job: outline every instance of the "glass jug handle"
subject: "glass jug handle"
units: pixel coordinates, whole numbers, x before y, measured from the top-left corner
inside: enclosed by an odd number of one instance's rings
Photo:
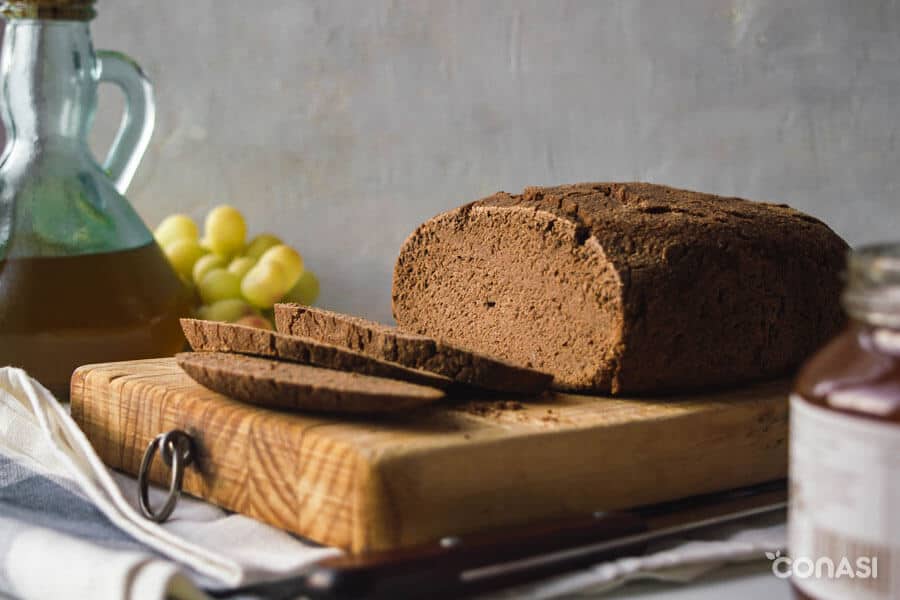
[[[119,193],[125,193],[148,146],[155,123],[155,105],[152,85],[136,62],[124,54],[113,51],[102,50],[97,52],[97,81],[112,83],[121,89],[125,97],[125,105],[121,124],[104,162],[103,167],[112,179]]]

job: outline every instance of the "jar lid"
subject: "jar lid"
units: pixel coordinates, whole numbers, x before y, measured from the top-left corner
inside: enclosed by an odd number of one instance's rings
[[[848,256],[847,269],[847,283],[843,296],[844,307],[853,318],[875,325],[895,328],[900,327],[900,244],[881,244],[863,247],[850,252]]]
[[[91,20],[96,14],[94,7],[95,0],[5,0],[0,8],[0,12],[8,19],[15,18],[60,20],[80,20],[84,21]]]

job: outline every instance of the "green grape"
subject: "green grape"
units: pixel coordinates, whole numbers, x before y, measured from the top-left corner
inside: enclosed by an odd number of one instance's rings
[[[228,266],[228,270],[238,276],[239,279],[242,279],[256,263],[256,259],[245,256],[234,258]]]
[[[249,316],[257,314],[256,310],[242,299],[236,298],[230,298],[217,301],[209,305],[201,306],[198,310],[198,317],[202,319],[214,321],[233,322],[237,321],[243,317]]]
[[[205,304],[211,304],[217,301],[232,298],[240,298],[241,294],[241,285],[240,278],[223,268],[217,268],[211,270],[204,275],[198,286],[201,298]]]
[[[252,239],[244,251],[244,255],[258,260],[268,249],[274,246],[282,244],[282,242],[278,237],[271,234],[260,234]]]
[[[245,275],[240,285],[243,296],[250,304],[262,309],[269,309],[275,302],[279,301],[290,287],[285,271],[280,263],[273,261],[260,261]]]
[[[159,225],[154,232],[154,236],[161,247],[164,247],[175,241],[180,240],[197,241],[199,234],[197,225],[189,216],[182,214],[176,214],[165,218]]]
[[[197,260],[193,267],[192,272],[193,281],[195,284],[199,284],[205,274],[214,269],[226,267],[227,262],[225,258],[217,254],[211,253],[203,256]]]
[[[311,306],[319,296],[320,288],[319,282],[315,274],[310,270],[306,268],[296,283],[286,294],[283,299],[284,302],[293,302]]]
[[[303,272],[304,266],[302,258],[298,252],[289,246],[282,244],[269,248],[260,258],[258,262],[278,262],[285,269],[288,290],[295,284]]]
[[[190,280],[192,269],[197,260],[208,252],[201,247],[197,241],[193,240],[177,240],[172,242],[164,247],[164,252],[169,262],[173,268],[185,281]]]
[[[267,318],[257,314],[246,316],[235,321],[236,324],[246,326],[264,329],[272,330],[274,329],[271,322]]]
[[[226,256],[232,256],[243,247],[246,235],[246,225],[242,214],[235,208],[225,205],[221,205],[211,210],[208,214],[205,221],[205,233],[204,240],[214,252]]]

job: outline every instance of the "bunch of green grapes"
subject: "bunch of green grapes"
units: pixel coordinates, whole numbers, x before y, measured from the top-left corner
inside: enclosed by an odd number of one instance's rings
[[[315,274],[305,266],[301,255],[274,235],[263,233],[246,242],[246,223],[242,214],[232,206],[221,205],[211,210],[206,217],[202,240],[197,224],[188,216],[181,214],[172,215],[163,220],[154,232],[157,243],[161,246],[172,267],[185,284],[195,289],[198,302],[194,316],[209,320],[231,322],[272,329],[272,306],[278,302],[297,302],[309,305],[314,303],[319,293],[319,283]]]

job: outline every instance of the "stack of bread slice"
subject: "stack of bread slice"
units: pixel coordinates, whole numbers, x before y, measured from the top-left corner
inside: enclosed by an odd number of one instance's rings
[[[424,336],[402,332],[395,328],[351,316],[297,304],[280,304],[275,307],[277,332],[233,324],[182,318],[181,324],[193,352],[180,353],[176,356],[179,365],[191,378],[208,388],[241,401],[272,407],[308,411],[371,413],[397,411],[435,402],[460,389],[477,388],[521,394],[536,394],[548,388],[553,381],[551,375]]]

